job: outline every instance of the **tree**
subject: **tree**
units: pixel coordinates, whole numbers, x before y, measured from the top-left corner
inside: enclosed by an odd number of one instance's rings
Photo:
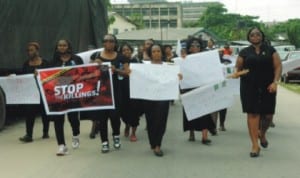
[[[285,22],[282,22],[270,27],[267,31],[270,34],[268,34],[273,40],[277,40],[274,37],[279,34],[282,34],[287,36],[288,40],[291,44],[296,46],[298,49],[300,46],[300,19],[291,19]]]
[[[225,9],[223,4],[218,3],[210,5],[209,5],[204,13],[200,18],[198,22],[198,26],[200,26],[212,31],[222,38],[224,39],[231,40],[237,40],[246,39],[246,34],[249,28],[249,27],[256,26],[260,26],[258,27],[264,26],[260,23],[255,21],[259,18],[255,16],[243,16],[239,14],[229,13],[227,13],[227,9],[226,8]]]
[[[300,47],[300,19],[292,19],[287,22],[288,26],[287,24],[287,35],[289,39],[290,43],[294,45],[298,48]]]
[[[110,25],[114,23],[115,21],[115,17],[113,15],[109,15],[111,16],[108,16],[108,25]],[[112,8],[111,4],[109,0],[104,0],[104,4],[105,3],[108,10],[110,12]]]
[[[143,19],[143,16],[140,14],[134,14],[136,13],[132,14],[129,16],[129,20],[137,26],[137,29],[143,29],[145,27]]]

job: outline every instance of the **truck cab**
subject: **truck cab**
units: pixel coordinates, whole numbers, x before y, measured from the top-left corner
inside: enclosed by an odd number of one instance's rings
[[[96,0],[92,3],[89,1],[57,0],[45,1],[29,1],[12,0],[1,3],[0,10],[1,27],[0,34],[2,43],[0,43],[0,77],[7,76],[12,73],[18,75],[20,68],[26,59],[26,50],[25,48],[28,43],[33,41],[38,42],[41,46],[40,55],[47,60],[52,60],[55,44],[60,39],[66,39],[71,41],[73,52],[86,51],[89,45],[97,47],[102,46],[102,37],[107,34],[108,20],[107,13],[108,1]],[[14,105],[7,104],[8,102],[5,97],[4,86],[0,87],[0,131],[3,127],[5,122],[16,115],[22,116],[24,110],[20,109],[23,105],[14,104]]]

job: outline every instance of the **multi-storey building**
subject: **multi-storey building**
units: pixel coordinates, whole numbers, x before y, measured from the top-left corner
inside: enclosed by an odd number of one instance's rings
[[[131,0],[129,4],[112,4],[112,11],[116,12],[122,16],[129,17],[135,14],[141,15],[143,19],[145,28],[166,28],[164,27],[179,28],[184,27],[184,23],[189,23],[196,22],[205,11],[208,5],[216,2],[192,3],[194,2],[166,2],[163,0],[151,0],[153,1],[145,0]]]
[[[178,27],[182,27],[182,11],[181,4],[179,3],[162,3],[159,2],[155,3],[145,3],[123,4],[113,4],[112,9],[115,12],[123,16],[131,18],[129,17],[132,15],[141,15],[143,19],[145,28],[149,28]]]

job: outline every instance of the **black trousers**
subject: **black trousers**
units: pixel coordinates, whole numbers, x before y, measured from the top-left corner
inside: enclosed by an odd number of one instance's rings
[[[35,120],[35,119],[40,112],[42,120],[43,128],[43,134],[48,134],[49,128],[49,120],[45,112],[44,108],[42,104],[38,104],[40,105],[27,105],[25,109],[26,109],[26,135],[29,135],[27,136],[32,137],[33,135],[33,131]]]
[[[217,126],[217,120],[219,116],[220,120],[220,126],[224,126],[225,120],[226,120],[227,108],[220,110],[215,113],[217,113],[216,116],[216,120],[214,121],[215,123],[214,128],[209,130],[211,131],[211,132],[215,130],[216,130]]]
[[[149,141],[151,148],[153,149],[157,146],[161,147],[162,140],[166,129],[169,110],[169,101],[153,101],[145,100],[144,103],[144,108],[147,125],[147,129]]]
[[[135,99],[130,99],[129,80],[128,78],[124,78],[124,79],[119,81],[120,87],[120,93],[119,91],[120,97],[120,114],[122,119],[125,124],[130,126],[133,127],[137,127],[139,124],[139,117],[141,116],[142,108],[141,104],[141,100]]]
[[[137,127],[139,125],[139,121],[142,114],[144,114],[143,100],[135,99],[130,99],[130,108],[128,112],[129,112],[130,119],[128,120],[128,124],[132,127]]]
[[[118,81],[120,85],[119,84],[120,89],[118,95],[119,93],[119,97],[117,97],[121,99],[119,100],[120,104],[120,108],[119,106],[120,112],[120,116],[125,124],[128,125],[130,124],[131,117],[131,113],[130,102],[131,101],[130,97],[129,84],[129,79],[127,78],[122,79],[124,80],[120,80]]]
[[[220,125],[223,126],[224,126],[225,121],[226,119],[227,109],[226,108],[219,111],[220,121]]]
[[[64,126],[64,122],[65,122],[64,116],[66,115],[59,115],[57,116],[52,116],[54,121],[55,132],[58,145],[62,145],[63,143],[65,146]],[[72,135],[74,136],[78,136],[80,133],[80,126],[79,113],[77,112],[71,112],[67,114],[69,122],[72,128]]]
[[[108,141],[108,119],[110,119],[110,121],[112,129],[112,135],[115,136],[119,136],[120,134],[120,129],[121,123],[119,111],[115,109],[111,109],[113,110],[105,110],[97,111],[96,117],[99,119],[93,118],[93,120],[97,120],[100,122],[96,122],[99,124],[100,134],[101,141],[104,142]]]

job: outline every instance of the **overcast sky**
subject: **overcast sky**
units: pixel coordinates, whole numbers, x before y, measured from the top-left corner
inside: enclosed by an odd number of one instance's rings
[[[300,0],[245,0],[193,0],[195,2],[203,2],[218,1],[224,4],[229,13],[238,13],[242,15],[248,15],[259,16],[261,20],[265,22],[276,21],[284,21],[288,19],[295,18],[300,18]],[[126,2],[126,0],[111,0],[111,2]],[[185,1],[187,2],[192,0],[168,0],[173,2],[176,1]]]
[[[225,5],[229,12],[233,12],[242,14],[243,15],[251,15],[260,16],[260,20],[265,21],[284,21],[288,19],[296,18],[300,18],[300,13],[299,9],[300,5],[300,1],[298,0],[254,0],[250,1],[244,0],[219,0]]]

